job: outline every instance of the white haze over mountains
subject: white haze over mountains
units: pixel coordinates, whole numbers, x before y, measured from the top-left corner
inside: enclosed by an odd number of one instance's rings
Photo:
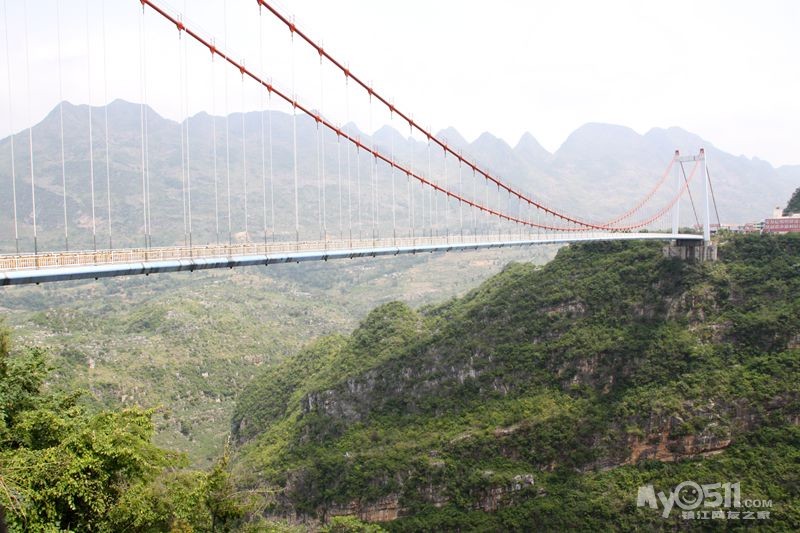
[[[800,44],[800,3],[793,0],[725,0],[642,2],[638,0],[538,2],[460,0],[381,2],[365,0],[297,0],[276,3],[318,41],[386,96],[433,131],[454,125],[470,142],[487,130],[512,145],[528,130],[552,153],[583,123],[625,124],[643,135],[653,126],[679,126],[709,139],[727,153],[761,157],[776,165],[800,163],[800,63],[796,60]],[[7,2],[8,54],[0,53],[2,77],[10,73],[11,91],[0,82],[0,112],[0,137],[38,122],[61,100],[99,105],[118,99],[140,102],[139,23],[144,20],[147,45],[147,102],[163,116],[179,121],[200,111],[219,114],[262,108],[259,96],[249,87],[244,103],[239,95],[240,73],[217,65],[217,102],[211,103],[209,54],[199,46],[187,47],[189,87],[186,104],[180,99],[178,31],[158,16],[135,0],[43,0],[35,2]],[[263,73],[285,89],[291,85],[289,32],[250,0],[169,0],[158,3],[184,12],[186,20],[232,50],[249,67],[262,71],[258,46],[260,25],[264,33]],[[319,57],[308,46],[296,46],[298,94],[313,107],[319,107]],[[337,122],[355,121],[363,131],[373,131],[386,121],[377,116],[372,126],[364,115],[344,117],[340,94],[327,95],[324,110]],[[56,7],[60,6],[63,89],[60,93]],[[325,91],[335,91],[342,83],[342,74],[326,70]],[[228,80],[231,97],[223,104],[222,77]],[[30,83],[26,78],[26,57],[30,57]],[[87,44],[91,49],[91,70],[87,60]],[[28,113],[28,85],[32,96]]]

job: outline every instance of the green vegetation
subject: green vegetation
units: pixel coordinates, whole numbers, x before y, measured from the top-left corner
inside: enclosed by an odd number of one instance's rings
[[[228,469],[228,454],[224,455],[209,472],[186,470],[186,457],[160,448],[152,444],[154,411],[137,408],[118,410],[97,410],[86,405],[80,392],[65,393],[49,390],[47,358],[40,349],[12,350],[7,330],[0,325],[0,531],[143,531],[225,531],[240,525],[249,509],[247,498],[235,492]]]
[[[800,186],[795,191],[784,210],[783,214],[786,215],[800,213]]]
[[[18,291],[2,302],[6,309],[41,308],[9,314],[19,340],[13,348],[4,329],[0,341],[0,515],[11,531],[335,531],[683,529],[691,526],[676,509],[665,519],[660,509],[636,508],[637,489],[646,484],[667,492],[683,481],[740,483],[743,499],[772,500],[769,521],[757,524],[779,531],[800,528],[800,363],[800,235],[779,236],[732,236],[720,243],[720,262],[702,264],[663,259],[658,243],[597,243],[566,247],[545,267],[516,262],[469,293],[436,305],[413,306],[390,300],[368,312],[351,334],[338,296],[348,294],[346,277],[330,269],[315,281],[263,275],[209,276],[181,285],[168,276],[152,285],[78,285],[63,292]],[[230,405],[216,414],[232,420],[232,447],[226,446],[220,419],[211,424],[220,447],[207,453],[204,469],[164,443],[177,411],[189,442],[199,434],[194,422],[209,411],[200,399],[222,398]],[[374,274],[365,295],[386,290],[384,274]],[[327,296],[314,315],[303,311],[321,293]],[[709,529],[748,525],[740,522],[708,522]],[[315,340],[292,355],[305,331]],[[284,325],[271,316],[271,307],[281,306]],[[114,395],[136,392],[130,401]]]
[[[242,394],[235,412],[233,431],[239,445],[235,473],[239,486],[277,491],[265,511],[276,516],[293,513],[320,518],[356,512],[368,520],[396,514],[398,519],[382,524],[389,531],[472,530],[681,528],[687,525],[677,510],[666,520],[656,510],[635,507],[638,486],[649,484],[666,491],[683,481],[741,483],[743,497],[773,500],[769,526],[777,530],[800,528],[799,433],[795,422],[800,414],[800,235],[733,237],[720,244],[720,262],[701,264],[664,259],[657,243],[595,243],[565,248],[545,267],[515,263],[464,297],[416,311],[395,302],[374,310],[350,336],[327,337],[255,378]]]
[[[261,367],[277,363],[319,336],[350,331],[374,306],[395,299],[417,306],[464,292],[499,270],[505,257],[543,261],[554,254],[553,247],[480,252],[439,254],[293,265],[127,278],[40,286],[3,288],[0,298],[0,316],[5,315],[19,342],[48,350],[54,370],[49,379],[64,390],[87,389],[93,393],[87,400],[102,408],[163,407],[154,419],[156,444],[186,453],[194,466],[209,468],[223,452],[237,395]]]

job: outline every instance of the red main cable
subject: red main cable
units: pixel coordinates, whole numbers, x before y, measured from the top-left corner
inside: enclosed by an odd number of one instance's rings
[[[682,196],[684,192],[688,189],[689,185],[696,173],[699,163],[697,160],[690,174],[679,191],[676,194],[668,204],[651,217],[647,219],[630,226],[628,226],[624,229],[637,229],[642,228],[663,217],[675,204]]]
[[[389,109],[390,113],[395,113],[411,126],[458,160],[511,194],[523,201],[554,216],[575,224],[591,229],[614,229],[613,225],[628,218],[640,209],[650,200],[666,179],[674,163],[673,159],[663,177],[654,188],[636,206],[620,216],[610,221],[597,224],[586,222],[576,217],[562,213],[533,200],[522,193],[513,189],[482,169],[459,153],[450,148],[447,143],[439,139],[412,119],[409,115],[399,110],[379,93],[357,76],[352,73],[344,64],[333,57],[319,44],[310,37],[291,20],[265,0],[256,0],[258,5],[264,7],[288,27],[291,33],[296,34],[343,73],[346,78],[351,78],[366,91],[370,96],[375,98]]]
[[[216,54],[238,70],[243,76],[247,76],[294,107],[361,149],[411,177],[439,192],[470,206],[502,219],[527,226],[556,231],[587,231],[591,229],[597,229],[614,231],[618,229],[582,223],[580,227],[565,227],[534,223],[526,220],[511,216],[472,201],[442,187],[402,166],[373,148],[367,146],[358,139],[350,135],[296,100],[291,98],[287,94],[261,78],[231,57],[224,51],[189,27],[177,17],[170,14],[164,9],[151,0],[139,0],[143,6],[148,6],[164,18],[208,49],[212,54]]]
[[[395,113],[408,123],[410,127],[414,128],[440,147],[444,151],[451,154],[455,158],[498,186],[523,201],[549,214],[566,221],[591,229],[613,229],[604,224],[595,224],[584,221],[574,216],[562,213],[533,200],[524,194],[507,185],[481,168],[475,163],[463,157],[463,155],[453,150],[444,142],[416,122],[407,114],[398,109],[380,94],[327,52],[324,48],[312,39],[293,22],[265,0],[256,0],[259,5],[264,7],[285,24],[292,33],[296,34],[317,51],[323,57],[340,70],[346,77],[351,79],[363,88],[370,96],[375,98],[389,109],[390,113]]]
[[[665,182],[671,171],[678,156],[677,151],[676,154],[670,162],[667,168],[660,179],[656,184],[649,192],[637,205],[611,221],[605,223],[610,226],[628,218],[645,205],[655,194]]]
[[[140,0],[141,4],[150,8],[208,49],[213,54],[218,55],[239,71],[242,75],[246,75],[254,81],[329,129],[361,149],[420,182],[424,186],[428,186],[460,202],[499,218],[526,226],[556,231],[588,231],[592,229],[611,231],[627,231],[643,227],[664,215],[675,203],[688,185],[688,182],[668,205],[654,216],[642,222],[626,226],[614,227],[584,222],[564,215],[547,208],[519,194],[484,172],[476,166],[448,148],[446,144],[430,135],[430,139],[455,156],[463,163],[469,166],[508,192],[556,217],[579,225],[579,227],[557,226],[535,223],[509,215],[477,203],[438,185],[396,162],[373,148],[367,146],[358,139],[350,135],[324,118],[263,79],[232,58],[224,51],[189,27],[181,20],[150,0]],[[374,95],[409,122],[411,126],[428,135],[428,133],[398,111],[370,89],[370,94]],[[344,69],[348,75],[365,87],[363,83]],[[256,0],[261,4],[278,14],[261,0]],[[313,45],[312,41],[298,32],[298,34]],[[291,31],[297,31],[293,24],[289,22]],[[341,68],[340,63],[335,64]]]

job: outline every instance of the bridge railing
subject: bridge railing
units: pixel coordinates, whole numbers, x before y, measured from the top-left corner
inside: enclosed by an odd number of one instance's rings
[[[93,251],[88,250],[0,255],[0,271],[9,271],[34,269],[80,267],[80,266],[201,259],[220,257],[268,255],[286,254],[294,252],[345,251],[349,250],[358,251],[383,248],[401,248],[452,245],[466,245],[474,243],[527,241],[563,238],[565,235],[549,235],[537,237],[526,234],[454,235],[442,234],[412,237],[338,238],[319,240],[235,243],[229,244],[212,244],[191,246],[176,246]],[[581,232],[582,237],[589,235]]]

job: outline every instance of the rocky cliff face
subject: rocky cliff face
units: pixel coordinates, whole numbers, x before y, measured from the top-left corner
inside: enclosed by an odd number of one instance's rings
[[[301,356],[294,386],[285,389],[285,372],[266,384],[281,389],[280,404],[264,427],[250,429],[240,463],[259,476],[248,483],[270,484],[282,491],[271,512],[317,521],[348,514],[400,528],[466,528],[467,521],[446,522],[455,513],[462,517],[508,517],[517,512],[545,513],[555,498],[601,498],[603,476],[612,476],[632,492],[656,463],[681,466],[701,459],[725,466],[728,453],[747,453],[751,436],[765,430],[792,432],[800,418],[800,397],[797,340],[800,330],[800,281],[794,273],[800,264],[800,238],[746,237],[721,244],[718,264],[693,264],[662,258],[658,244],[602,244],[565,248],[548,266],[513,265],[466,297],[418,312],[399,305],[378,309],[353,335]],[[624,494],[613,503],[625,510]],[[241,420],[256,419],[245,411]]]

